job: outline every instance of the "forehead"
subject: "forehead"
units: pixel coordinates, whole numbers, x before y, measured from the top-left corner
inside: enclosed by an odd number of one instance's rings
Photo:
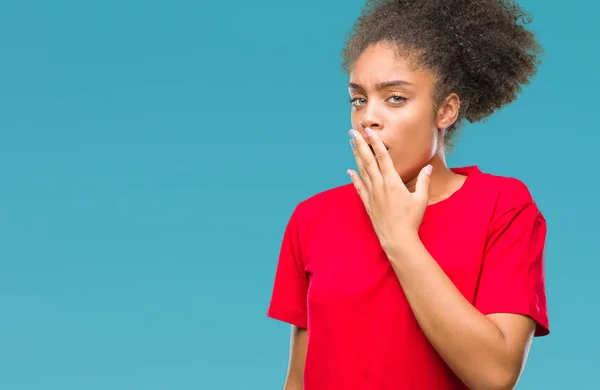
[[[382,82],[393,80],[404,80],[416,85],[425,86],[431,86],[434,80],[432,74],[418,67],[414,60],[398,54],[396,50],[390,45],[383,43],[378,44],[368,47],[360,56],[355,63],[350,74],[350,81],[367,87],[375,85]]]

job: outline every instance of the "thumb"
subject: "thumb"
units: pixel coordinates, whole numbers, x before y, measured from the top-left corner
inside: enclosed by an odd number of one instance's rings
[[[430,176],[433,168],[431,164],[426,166],[420,172],[418,176],[414,195],[417,200],[426,208],[429,198]]]

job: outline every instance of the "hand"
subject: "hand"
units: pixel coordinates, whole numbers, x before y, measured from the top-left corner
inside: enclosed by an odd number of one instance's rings
[[[384,250],[388,250],[398,243],[398,239],[407,235],[416,236],[428,203],[430,178],[432,166],[428,165],[421,170],[417,180],[415,193],[410,193],[395,169],[393,162],[386,148],[375,132],[368,128],[366,130],[367,136],[365,140],[356,130],[350,130],[349,134],[352,138],[350,141],[360,175],[352,170],[347,170],[361,198],[374,227],[375,231]],[[370,151],[369,144],[373,148],[374,154]]]

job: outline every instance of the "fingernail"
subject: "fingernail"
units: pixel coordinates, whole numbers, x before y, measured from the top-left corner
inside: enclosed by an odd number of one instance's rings
[[[348,168],[347,173],[351,178],[353,174],[351,170],[349,169]]]
[[[432,165],[427,165],[425,168],[425,172],[428,176],[429,175],[432,173],[432,169],[433,169]]]
[[[365,130],[366,133],[368,137],[371,137],[373,134],[373,132],[368,126]]]
[[[356,146],[354,139],[350,139],[352,140],[349,140],[350,144],[353,149],[357,147]]]
[[[348,133],[352,139],[356,138],[358,134],[354,129],[350,129]]]

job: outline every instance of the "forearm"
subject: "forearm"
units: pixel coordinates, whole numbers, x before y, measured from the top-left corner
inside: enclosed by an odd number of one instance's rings
[[[290,353],[289,357],[288,370],[283,390],[303,390],[304,386],[304,368],[306,359],[307,343],[307,329],[301,328],[295,326],[291,326],[290,345]]]
[[[303,390],[304,386],[303,376],[302,374],[298,375],[293,375],[295,374],[290,375],[288,374],[284,384],[283,390]]]
[[[424,247],[418,237],[414,236],[400,241],[403,247],[388,250],[388,256],[419,325],[432,345],[457,376],[472,389],[496,389],[513,388],[520,371],[520,365],[511,354],[501,331],[494,322],[479,312],[459,291]]]

